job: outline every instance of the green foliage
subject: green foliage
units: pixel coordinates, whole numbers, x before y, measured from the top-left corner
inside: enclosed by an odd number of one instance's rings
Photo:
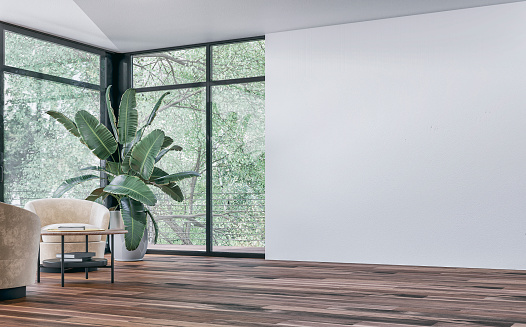
[[[95,201],[101,197],[104,197],[108,195],[108,193],[103,190],[105,189],[101,187],[92,191],[90,195],[86,198],[86,200],[91,201]]]
[[[170,183],[166,185],[160,185],[158,186],[162,191],[168,195],[174,200],[180,202],[184,201],[184,196],[182,192],[180,187],[176,184],[174,183]]]
[[[111,101],[110,96],[111,84],[106,90],[105,96],[107,112],[109,117],[111,127],[112,127],[113,134],[117,140],[118,138],[119,140],[118,134],[118,130],[116,124],[116,118],[112,107],[111,106]]]
[[[88,147],[99,159],[104,160],[110,156],[116,151],[118,146],[116,140],[105,126],[100,123],[95,117],[85,110],[81,110],[75,114],[75,122],[78,127],[79,132],[83,141]]]
[[[163,99],[171,92],[166,92],[161,96],[155,105],[144,127],[142,128],[144,128],[148,126],[152,123],[154,119],[157,114],[159,108],[162,103]],[[163,145],[165,144],[163,141]]]
[[[156,163],[162,159],[162,157],[170,151],[182,151],[183,149],[183,148],[177,145],[175,145],[168,148],[162,148],[162,149],[155,158],[155,163]]]
[[[138,247],[146,225],[146,212],[145,205],[154,206],[157,202],[157,198],[148,185],[154,186],[160,189],[175,200],[182,201],[184,197],[180,188],[175,182],[188,178],[195,178],[201,175],[195,172],[187,172],[170,175],[163,170],[154,166],[163,144],[170,143],[162,130],[156,129],[143,138],[143,134],[146,129],[153,121],[166,93],[158,100],[145,125],[138,130],[138,115],[136,107],[135,90],[131,89],[125,91],[119,109],[119,119],[115,123],[112,106],[107,104],[108,113],[113,130],[113,134],[92,115],[82,109],[75,114],[75,124],[78,128],[80,138],[87,147],[101,160],[105,160],[111,156],[114,161],[106,161],[102,166],[89,166],[81,169],[108,173],[110,184],[103,188],[99,187],[92,191],[86,199],[94,201],[107,196],[112,196],[119,202],[126,228],[129,232],[125,236],[126,248],[131,251]],[[73,187],[85,181],[100,177],[92,175],[85,175],[66,180],[55,192],[56,197],[60,196]],[[71,125],[65,116],[53,112],[49,115],[67,127]],[[154,181],[164,177],[167,185],[160,185]],[[109,101],[109,87],[106,92],[106,101]],[[125,150],[117,151],[119,145]]]
[[[78,130],[77,126],[71,119],[67,118],[64,114],[54,111],[51,110],[46,112],[46,113],[54,118],[59,122],[70,132],[76,137],[80,137],[80,134]]]
[[[135,200],[152,206],[156,204],[157,200],[155,196],[147,185],[140,179],[138,177],[126,175],[120,175],[113,179],[111,183],[104,188],[104,191],[113,195],[123,195],[131,198]]]
[[[60,197],[69,190],[75,186],[86,181],[95,179],[99,179],[99,177],[94,175],[83,175],[77,177],[71,178],[64,181],[56,190],[53,194],[53,198],[57,198]]]
[[[187,172],[184,172],[168,175],[158,178],[154,180],[155,183],[161,185],[169,184],[175,182],[188,178],[194,177],[198,177],[200,176],[198,173],[191,171]]]
[[[119,138],[119,143],[124,144],[129,143],[133,141],[136,135],[138,123],[138,114],[136,108],[136,93],[134,89],[128,89],[123,93],[119,109],[119,117],[117,126]],[[112,114],[111,107],[112,106],[108,106],[108,110],[110,115]]]
[[[130,163],[130,167],[141,175],[142,178],[148,180],[153,172],[155,161],[156,156],[158,155],[162,145],[164,138],[164,132],[158,129],[156,129],[149,134],[145,138],[138,142],[131,152]]]
[[[120,200],[121,212],[126,230],[129,232],[126,235],[129,237],[125,237],[125,244],[127,249],[135,249],[138,245],[142,239],[147,222],[146,217],[147,219],[144,204],[131,198],[124,197]]]

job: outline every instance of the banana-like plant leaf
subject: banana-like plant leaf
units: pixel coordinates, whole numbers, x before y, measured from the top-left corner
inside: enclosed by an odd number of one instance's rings
[[[132,150],[134,145],[138,143],[141,139],[144,131],[144,128],[139,128],[141,129],[137,130],[135,137],[130,143],[124,144],[124,145],[122,149],[122,157],[124,157],[129,154],[131,150]]]
[[[120,164],[116,162],[106,161],[106,166],[104,171],[109,174],[116,176],[121,174],[120,169]]]
[[[96,200],[102,196],[103,197],[107,195],[109,193],[104,192],[104,188],[100,187],[102,188],[98,188],[92,191],[91,193],[85,200],[91,201],[95,201]]]
[[[128,153],[126,156],[125,155],[121,164],[121,169],[125,174],[129,173],[130,169],[130,161],[131,153]]]
[[[101,177],[93,175],[89,174],[91,175],[84,175],[68,179],[63,182],[56,190],[53,194],[52,196],[53,198],[57,198],[61,197],[64,193],[68,191],[75,186],[81,183],[89,180],[98,179]]]
[[[187,171],[189,172],[181,172],[164,176],[157,179],[153,181],[155,183],[160,185],[164,185],[179,181],[188,178],[195,177],[199,177],[200,175],[199,173],[191,171]]]
[[[164,132],[158,129],[156,129],[149,134],[135,145],[132,151],[131,150],[130,166],[133,170],[140,174],[143,179],[148,180],[152,174],[155,162],[155,158],[159,151],[164,139]]]
[[[138,177],[125,175],[119,175],[113,179],[111,183],[104,188],[104,191],[113,194],[121,195],[125,195],[135,200],[152,206],[156,204],[157,200],[155,196],[148,186],[142,181]]]
[[[111,175],[114,176],[120,175],[119,169],[118,167],[118,163],[108,161],[105,165],[106,165],[106,169],[98,166],[90,166],[79,169],[81,171],[91,170],[94,171],[103,172]]]
[[[184,196],[180,188],[177,184],[173,183],[166,185],[157,185],[162,191],[168,195],[173,199],[179,202],[181,202],[184,200]]]
[[[150,125],[153,121],[161,104],[163,100],[170,92],[166,92],[161,96],[155,105],[146,123],[143,128],[144,128]]]
[[[150,216],[150,219],[154,228],[155,235],[154,238],[154,244],[156,244],[158,239],[159,229],[158,225],[153,216],[151,212],[146,207],[145,209],[146,213]]]
[[[161,169],[157,167],[154,167],[154,169],[150,178],[150,181],[152,181],[158,178],[168,175],[168,173]]]
[[[138,113],[136,107],[136,93],[135,89],[127,89],[121,98],[121,102],[119,108],[119,116],[117,126],[119,137],[119,143],[124,144],[129,143],[135,138],[138,124]]]
[[[132,251],[136,249],[139,245],[144,233],[146,227],[147,219],[145,210],[143,203],[127,197],[125,197],[120,199],[121,208],[121,212],[124,222],[125,228],[128,232],[125,236],[125,245],[127,250]]]
[[[70,119],[63,114],[59,112],[51,110],[46,112],[49,115],[55,119],[60,123],[71,133],[75,136],[80,138],[80,134],[78,130],[77,125]]]
[[[102,172],[106,171],[101,167],[97,166],[87,166],[89,167],[85,167],[78,169],[81,171],[90,170]]]
[[[169,147],[173,142],[173,139],[167,136],[165,136],[161,148],[162,149]]]
[[[116,141],[109,130],[103,125],[92,115],[88,112],[84,110],[80,110],[75,116],[75,121],[82,138],[90,150],[101,160],[105,160],[115,152],[118,146]]]
[[[116,118],[114,112],[114,110],[111,105],[110,97],[110,93],[111,85],[106,89],[106,101],[107,111],[112,129],[114,135],[116,139],[120,139],[118,137],[118,130],[116,126]]]
[[[183,148],[177,145],[175,145],[169,148],[162,149],[159,153],[155,158],[155,163],[156,163],[161,160],[161,159],[164,155],[170,151],[182,151],[183,149]]]

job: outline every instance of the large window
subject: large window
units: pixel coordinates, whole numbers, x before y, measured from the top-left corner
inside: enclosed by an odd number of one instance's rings
[[[174,48],[170,50],[115,54],[100,49],[0,22],[0,163],[0,196],[2,201],[22,207],[30,200],[50,197],[64,179],[82,174],[78,169],[100,164],[94,155],[60,124],[45,112],[50,110],[59,111],[72,119],[78,110],[87,110],[108,126],[105,104],[106,85],[114,84],[111,96],[115,106],[126,87],[137,88],[137,102],[140,119],[145,119],[160,96],[169,91],[150,129],[162,128],[183,151],[170,151],[157,165],[166,172],[198,171],[202,176],[180,181],[185,201],[177,202],[158,191],[158,205],[151,208],[159,227],[159,242],[148,246],[155,251],[187,251],[211,254],[262,257],[265,244],[265,185],[264,98],[265,45],[263,37]],[[91,180],[75,187],[62,196],[73,198],[84,198],[100,183],[106,182],[102,175],[100,180]]]
[[[66,177],[78,175],[78,169],[98,163],[97,158],[59,123],[45,113],[49,110],[56,110],[72,118],[79,109],[86,110],[99,117],[100,109],[101,55],[58,44],[48,40],[44,40],[6,29],[2,31],[4,43],[4,55],[2,68],[3,110],[3,202],[21,206],[31,199],[49,198]],[[85,198],[99,182],[95,180],[80,185],[64,195],[64,197]]]
[[[200,172],[202,176],[185,181],[181,186],[186,199],[180,204],[166,197],[153,209],[159,221],[160,235],[157,245],[149,245],[149,249],[255,253],[264,253],[265,154],[264,149],[264,39],[209,45],[152,53],[137,53],[132,56],[133,70],[133,85],[139,92],[138,108],[144,117],[161,94],[167,90],[171,92],[157,117],[156,126],[162,127],[184,150],[172,153],[170,158],[163,163],[168,171],[180,171],[191,170]],[[207,175],[207,166],[211,173]]]

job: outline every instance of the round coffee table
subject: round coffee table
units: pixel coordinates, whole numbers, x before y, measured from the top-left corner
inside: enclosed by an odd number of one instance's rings
[[[58,268],[60,264],[61,274],[61,286],[64,287],[64,271],[66,267],[85,268],[86,278],[88,280],[88,270],[92,267],[107,267],[111,268],[111,283],[114,283],[114,254],[112,250],[111,255],[111,265],[108,267],[106,258],[92,258],[93,263],[89,261],[83,262],[64,262],[64,242],[65,236],[72,236],[85,235],[86,252],[88,252],[88,237],[91,235],[109,235],[112,249],[114,248],[114,234],[126,234],[128,231],[120,229],[110,229],[108,230],[90,230],[68,231],[51,231],[45,230],[41,232],[41,235],[61,236],[61,259],[55,259],[45,260],[47,266],[54,266]],[[38,260],[38,267],[37,282],[40,282],[40,251],[39,249]]]

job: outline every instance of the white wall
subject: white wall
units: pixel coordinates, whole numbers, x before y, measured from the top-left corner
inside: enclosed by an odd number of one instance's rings
[[[526,269],[526,2],[271,34],[266,36],[266,259]]]

